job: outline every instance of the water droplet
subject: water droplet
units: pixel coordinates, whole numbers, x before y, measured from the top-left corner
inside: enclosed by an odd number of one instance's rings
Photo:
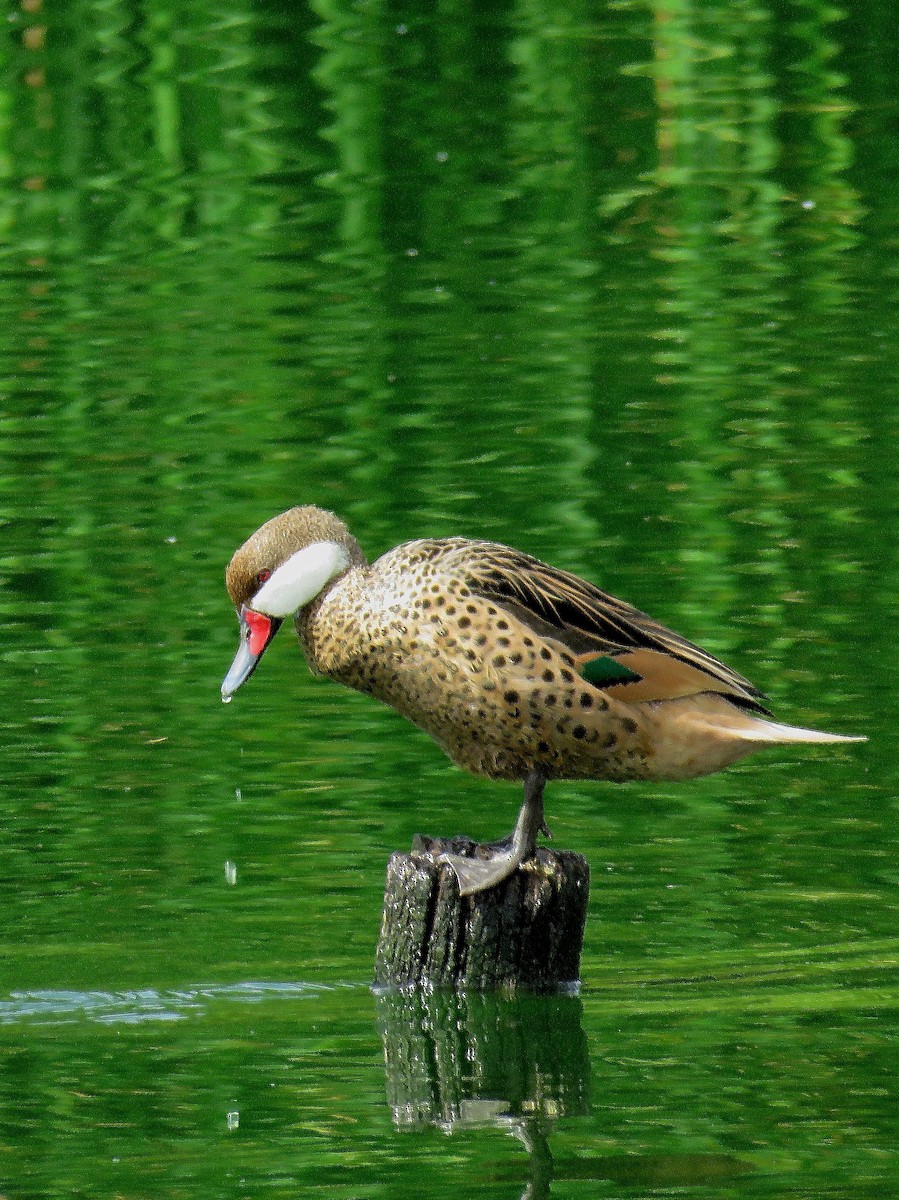
[[[225,864],[225,874],[226,882],[230,885],[235,885],[237,881],[237,868],[235,863],[228,860]]]
[[[223,703],[228,704],[232,701],[232,694],[224,695],[223,694],[222,699]]]
[[[229,1131],[236,1130],[239,1126],[240,1116],[239,1111],[231,1111],[226,1114],[227,1127]]]

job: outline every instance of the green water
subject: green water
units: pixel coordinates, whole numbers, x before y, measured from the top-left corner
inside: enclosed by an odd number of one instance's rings
[[[899,843],[894,763],[899,429],[899,42],[893,5],[794,3],[435,5],[228,0],[128,6],[118,0],[33,0],[6,6],[0,89],[0,623],[0,1194],[7,1198],[497,1196],[884,1197],[899,1186]],[[309,676],[286,630],[230,707],[218,699],[238,630],[221,581],[230,553],[263,519],[296,502],[337,509],[371,556],[414,536],[463,534],[501,539],[595,580],[717,653],[767,691],[779,717],[870,738],[868,745],[770,752],[721,775],[678,786],[551,785],[546,806],[557,844],[588,855],[594,878],[579,997],[395,1001],[369,992],[386,860],[418,831],[495,838],[512,826],[518,789],[464,776],[419,732],[370,700]]]

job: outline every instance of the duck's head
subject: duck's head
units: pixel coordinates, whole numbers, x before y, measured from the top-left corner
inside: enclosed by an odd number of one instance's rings
[[[226,572],[226,585],[240,622],[240,647],[221,687],[223,701],[228,702],[236,690],[249,678],[285,617],[292,616],[314,600],[334,580],[352,566],[364,564],[365,560],[357,543],[343,523],[334,514],[312,506],[293,508],[267,521],[234,553]]]

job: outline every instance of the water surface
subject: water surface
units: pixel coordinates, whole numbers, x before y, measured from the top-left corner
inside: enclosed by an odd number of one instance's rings
[[[897,582],[897,38],[892,7],[874,2],[858,13],[816,3],[440,8],[197,2],[174,17],[166,5],[27,2],[9,9],[0,107],[1,591],[0,1188],[7,1197],[303,1194],[552,1195],[883,1195],[896,1187],[897,893],[894,661]],[[221,575],[233,548],[268,516],[296,502],[337,509],[371,556],[414,536],[462,534],[500,539],[599,582],[720,655],[767,691],[783,719],[870,737],[868,745],[774,752],[688,786],[553,785],[547,807],[557,843],[588,855],[594,876],[580,998],[448,1001],[404,1009],[369,993],[386,858],[419,831],[495,838],[512,826],[518,789],[464,776],[419,732],[376,703],[309,676],[286,630],[230,707],[217,694],[237,638]]]

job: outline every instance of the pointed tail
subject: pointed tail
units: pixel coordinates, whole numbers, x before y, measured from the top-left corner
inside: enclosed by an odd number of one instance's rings
[[[840,743],[861,742],[869,740],[864,736],[853,736],[841,735],[787,725],[759,718],[752,717],[739,722],[728,723],[727,731],[729,735],[744,740],[760,743]]]

